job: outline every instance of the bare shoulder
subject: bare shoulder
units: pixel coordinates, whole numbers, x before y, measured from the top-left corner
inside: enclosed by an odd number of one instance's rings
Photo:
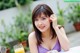
[[[37,46],[37,41],[35,36],[35,32],[31,32],[28,37],[28,41],[30,50],[30,53],[38,53]]]
[[[31,32],[29,35],[29,38],[33,38],[35,36],[35,32]]]
[[[36,39],[35,32],[31,32],[29,35],[28,40],[31,41],[36,41]]]

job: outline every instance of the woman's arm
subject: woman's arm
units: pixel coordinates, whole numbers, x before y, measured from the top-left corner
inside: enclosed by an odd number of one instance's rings
[[[28,39],[30,51],[30,53],[38,53],[37,46],[37,42],[33,31],[29,36]]]
[[[64,28],[63,27],[59,28],[61,26],[57,25],[57,18],[54,14],[50,16],[50,20],[52,20],[53,27],[56,33],[59,40],[60,44],[62,48],[62,49],[66,51],[66,50],[70,50],[69,49],[70,44],[65,32]]]
[[[68,51],[66,50],[70,50],[69,49],[70,44],[65,32],[64,28],[62,26],[59,30],[59,26],[54,27],[55,30],[58,38],[61,46],[63,50]]]

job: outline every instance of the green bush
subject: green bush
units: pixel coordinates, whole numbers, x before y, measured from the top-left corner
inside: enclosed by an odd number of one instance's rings
[[[28,32],[29,27],[28,29],[30,23],[31,24],[32,23],[31,18],[32,16],[30,11],[25,14],[20,13],[18,16],[16,16],[14,20],[15,20],[15,24],[16,28],[20,29],[22,32]]]
[[[7,9],[12,7],[16,7],[16,1],[19,5],[23,5],[31,3],[32,0],[0,0],[0,10],[2,10]]]
[[[59,2],[57,2],[57,3],[58,15],[57,13],[58,20],[57,20],[59,25],[65,26],[64,25],[64,14],[65,10],[61,9],[59,5]]]
[[[28,27],[27,27],[30,23],[31,25],[31,15],[30,11],[25,15],[22,14],[21,16],[21,14],[16,17],[15,18],[15,24],[13,24],[8,27],[5,23],[3,19],[0,21],[0,23],[3,27],[4,28],[4,32],[0,32],[1,41],[3,42],[0,42],[0,45],[4,46],[8,48],[10,48],[10,44],[7,42],[7,38],[9,38],[13,40],[14,41],[15,40],[19,40],[17,41],[21,42],[25,40],[27,41],[28,40],[28,36],[29,32],[28,31]],[[10,51],[13,52],[13,51],[14,50]]]
[[[69,21],[69,24],[71,22],[75,23],[80,22],[80,4],[78,3],[73,4],[69,5],[69,7],[68,11],[69,9],[67,17]]]

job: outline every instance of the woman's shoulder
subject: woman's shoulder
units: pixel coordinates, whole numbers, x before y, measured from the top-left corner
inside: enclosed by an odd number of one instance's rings
[[[30,33],[28,37],[29,40],[37,41],[36,40],[35,32],[34,31]]]
[[[30,33],[29,36],[34,36],[35,34],[34,30],[33,32]]]
[[[35,32],[34,31],[29,34],[29,38],[34,38],[35,36]]]

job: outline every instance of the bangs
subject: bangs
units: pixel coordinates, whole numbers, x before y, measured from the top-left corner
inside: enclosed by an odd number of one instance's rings
[[[42,12],[45,16],[49,16],[49,18],[52,13],[46,9],[42,6],[39,8],[38,8],[34,14],[34,19],[38,17],[38,16],[41,17]]]
[[[34,16],[35,18],[39,16],[40,18],[42,13],[46,16],[49,16],[47,11],[44,9],[40,9],[38,10],[37,10]]]

